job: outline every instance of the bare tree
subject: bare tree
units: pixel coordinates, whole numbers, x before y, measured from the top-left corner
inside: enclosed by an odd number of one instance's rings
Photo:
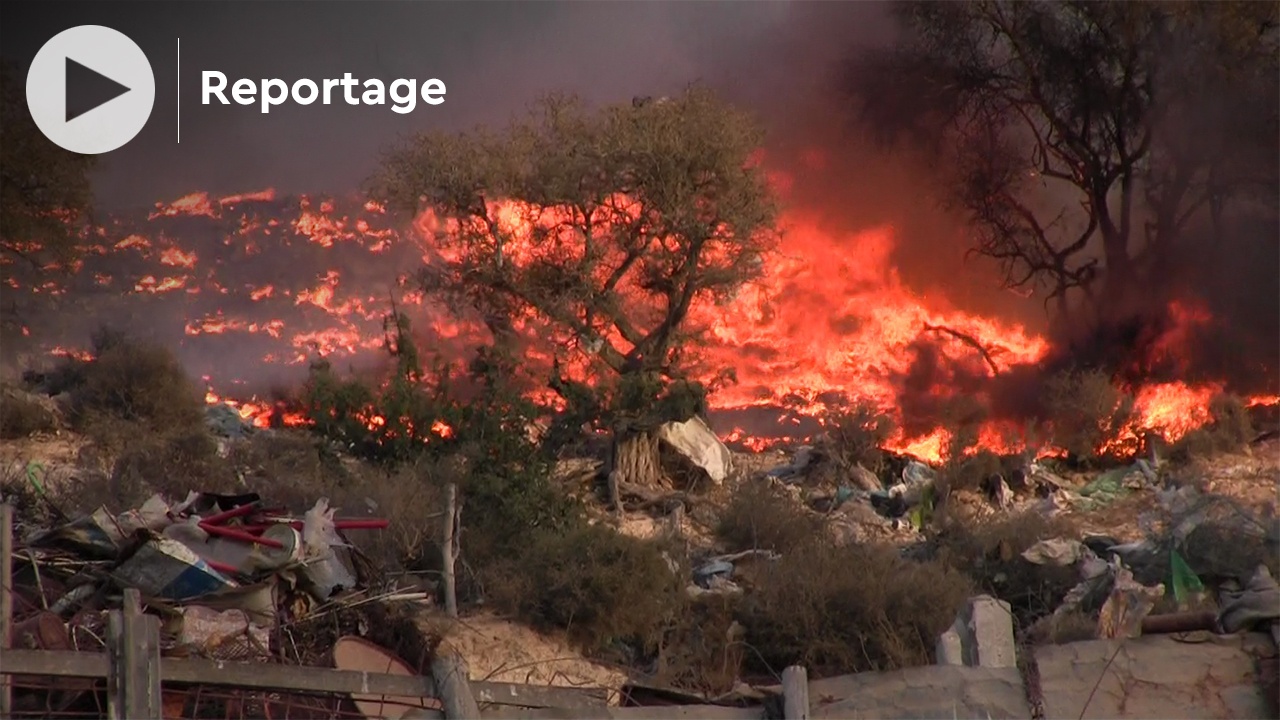
[[[373,183],[375,195],[420,215],[420,228],[435,220],[434,257],[423,277],[428,289],[483,317],[500,349],[511,350],[534,335],[553,346],[555,362],[549,386],[570,402],[591,406],[605,416],[615,436],[614,468],[634,484],[660,481],[655,428],[664,421],[686,419],[700,410],[701,387],[687,381],[682,348],[698,341],[703,329],[688,322],[695,303],[725,299],[762,270],[761,257],[775,242],[775,208],[764,175],[750,160],[761,139],[752,120],[699,87],[677,97],[638,101],[591,111],[575,98],[549,97],[503,132],[422,135],[391,152]],[[587,377],[562,376],[561,368],[586,361]]]
[[[910,3],[899,7],[906,38],[896,49],[859,56],[852,77],[864,120],[888,139],[926,139],[950,161],[948,200],[973,220],[975,252],[1000,262],[1008,287],[1038,291],[1065,317],[1072,306],[1068,296],[1083,296],[1092,319],[1101,313],[1124,313],[1151,291],[1193,223],[1213,223],[1219,234],[1228,204],[1260,199],[1274,204],[1276,190],[1277,48],[1278,7],[1273,3],[1177,3],[1029,2],[983,0],[974,2]]]

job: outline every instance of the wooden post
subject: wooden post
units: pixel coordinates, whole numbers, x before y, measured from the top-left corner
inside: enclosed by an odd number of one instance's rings
[[[457,483],[446,484],[445,513],[441,548],[442,558],[442,583],[446,615],[451,618],[458,618],[455,568],[460,552],[459,541],[460,519],[460,508]]]
[[[480,720],[479,707],[470,687],[469,670],[463,658],[445,643],[441,643],[432,662],[431,669],[438,697],[441,702],[446,720]]]
[[[808,720],[810,707],[807,671],[803,666],[790,666],[783,671],[782,678],[784,709],[784,720]]]
[[[0,651],[10,648],[12,632],[12,594],[13,590],[12,567],[13,545],[13,507],[6,502],[0,505]],[[12,700],[10,675],[0,675],[0,718],[10,717],[12,712]]]
[[[159,619],[142,613],[139,591],[130,588],[125,590],[122,610],[110,612],[108,619],[108,717],[112,720],[161,720],[160,661],[160,646]]]

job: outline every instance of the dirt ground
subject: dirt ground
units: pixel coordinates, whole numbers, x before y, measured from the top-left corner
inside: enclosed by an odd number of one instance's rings
[[[628,677],[619,670],[585,659],[562,638],[540,634],[530,628],[487,614],[465,616],[449,629],[446,639],[467,661],[473,679],[490,681],[565,687],[592,687],[619,688]]]

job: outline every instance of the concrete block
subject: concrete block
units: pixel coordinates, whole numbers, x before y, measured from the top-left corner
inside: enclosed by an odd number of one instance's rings
[[[951,628],[939,636],[936,647],[936,664],[941,665],[964,666],[964,637],[965,633],[962,621],[958,618]]]
[[[966,621],[973,641],[971,659],[967,664],[973,666],[995,668],[1017,667],[1016,647],[1012,620],[1011,605],[988,595],[981,595],[971,599],[968,604]]]
[[[877,672],[810,680],[809,693],[813,720],[966,720],[1030,720],[1031,716],[1021,676],[1016,668],[978,668],[951,666],[926,666],[888,672]]]
[[[1010,604],[987,595],[980,595],[969,599],[951,628],[940,636],[936,646],[937,664],[997,668],[1017,667],[1017,660]]]
[[[1277,717],[1260,681],[1259,666],[1266,653],[1275,654],[1274,647],[1257,641],[1261,633],[1230,636],[1215,636],[1207,641],[1190,643],[1168,636],[1150,636],[1126,640],[1100,640],[1039,647],[1035,650],[1045,714],[1049,718],[1203,718],[1240,719]]]

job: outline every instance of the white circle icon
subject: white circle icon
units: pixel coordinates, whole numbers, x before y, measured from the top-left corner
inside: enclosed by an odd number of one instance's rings
[[[144,51],[127,36],[111,28],[95,25],[82,25],[62,31],[44,44],[33,60],[27,76],[26,93],[28,107],[37,126],[54,143],[67,150],[83,154],[100,154],[120,148],[138,134],[147,122],[154,104],[155,82],[151,66]]]

